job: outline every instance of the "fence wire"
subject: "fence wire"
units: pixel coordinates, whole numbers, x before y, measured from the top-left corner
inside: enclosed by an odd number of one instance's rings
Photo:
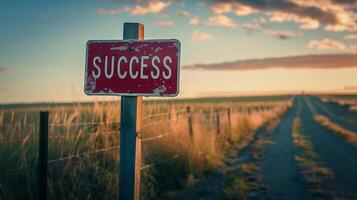
[[[151,137],[142,139],[142,142],[152,141],[155,140],[160,139],[166,136],[173,135],[173,133],[169,133],[167,134],[161,134]]]
[[[33,136],[28,136],[28,138],[21,139],[5,140],[0,141],[0,147],[1,145],[12,144],[19,144],[33,142],[37,142],[37,137]],[[107,135],[116,134],[120,134],[120,131],[118,130],[116,131],[101,131],[88,133],[84,133],[79,136],[79,137],[94,135],[96,134],[101,135]],[[63,135],[59,135],[55,136],[49,136],[48,139],[51,140],[60,139],[64,139],[77,138],[78,136],[79,135],[73,135],[69,136]]]
[[[80,153],[63,157],[58,159],[55,159],[48,161],[48,164],[56,163],[68,160],[76,159],[90,155],[98,153],[111,151],[116,150],[120,148],[120,145],[113,146],[113,147],[98,149],[93,151],[83,152],[85,153]]]
[[[149,127],[156,124],[166,122],[177,120],[177,116],[183,114],[187,114],[192,118],[193,116],[200,115],[200,118],[206,118],[205,113],[201,110],[191,110],[188,114],[186,109],[182,110],[179,110],[175,112],[156,113],[145,116],[143,121],[153,118],[157,117],[168,116],[172,115],[173,117],[168,119],[156,120],[148,123],[144,123],[142,127]],[[57,159],[49,160],[48,163],[49,165],[65,161],[77,159],[99,153],[117,150],[120,149],[120,145],[115,146],[84,152],[66,156]],[[88,125],[94,125],[109,124],[120,123],[120,121],[113,121],[111,122],[82,122],[67,124],[69,123],[53,123],[49,124],[49,127],[66,127]],[[185,153],[179,152],[165,159],[163,159],[141,167],[140,169],[143,170],[149,169],[155,166],[163,164],[172,161],[181,157]],[[7,175],[16,174],[26,169],[32,169],[37,167],[39,165],[25,165],[18,168],[4,170],[0,171],[0,175]],[[165,134],[158,134],[158,135],[142,139],[142,142],[146,142],[153,141],[160,139],[173,134],[174,133],[169,133]],[[98,134],[98,135],[105,134],[112,134],[119,133],[119,129],[118,131],[103,131],[105,132],[98,131],[90,133],[84,133],[81,135],[85,135]],[[79,136],[52,136],[47,139],[55,139],[72,137],[74,138]],[[1,141],[0,144],[4,143],[21,142],[25,142],[22,140],[15,140],[13,141]],[[9,126],[11,125],[5,124],[1,124],[0,126]],[[32,124],[28,124],[29,126],[34,125]],[[27,143],[30,140],[26,140]]]
[[[113,124],[120,123],[120,121],[115,121],[107,122],[103,121],[101,122],[84,122],[68,123],[52,123],[47,126],[52,127],[66,127],[75,126],[92,125],[100,125]]]
[[[168,111],[168,112],[157,113],[146,115],[143,119],[144,121],[151,118],[166,116],[170,116],[171,114],[174,115],[185,113],[186,113],[186,110],[180,110],[172,112]]]
[[[63,123],[49,123],[48,126],[51,127],[71,127],[75,126],[94,125],[99,125],[114,124],[118,124],[121,122],[119,121],[113,121],[109,122],[102,121],[98,122],[81,122]],[[156,113],[147,115],[143,118],[143,122],[144,121],[148,119],[156,117],[173,115],[181,114],[186,113],[186,110],[177,110],[179,111],[172,112],[168,111],[170,112]],[[24,125],[12,124],[0,124],[0,127],[12,127],[16,128],[23,127],[36,127],[39,125],[35,124],[28,124]]]
[[[180,153],[177,153],[170,157],[162,160],[160,161],[155,162],[150,164],[148,164],[140,168],[141,170],[145,170],[155,166],[160,165],[165,163],[176,159],[183,155],[183,152],[178,152]]]
[[[25,165],[20,167],[12,169],[1,170],[0,172],[0,176],[4,176],[17,174],[25,170],[30,169],[34,169],[38,166],[36,165]]]

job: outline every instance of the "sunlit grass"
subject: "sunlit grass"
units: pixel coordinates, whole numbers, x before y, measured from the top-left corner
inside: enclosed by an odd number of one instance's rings
[[[326,117],[322,115],[318,115],[313,118],[324,127],[328,129],[333,133],[344,138],[348,143],[354,146],[357,146],[357,133],[354,132],[344,128],[335,123],[334,123],[329,119]]]
[[[325,96],[321,97],[321,100],[326,103],[331,102],[335,103],[342,106],[348,106],[350,111],[357,111],[357,96],[355,95],[346,96],[340,95],[342,96]]]
[[[163,196],[167,192],[184,187],[187,183],[200,177],[205,173],[215,169],[223,164],[227,149],[232,148],[241,148],[247,145],[258,129],[269,122],[278,119],[291,105],[291,101],[283,101],[246,102],[196,103],[156,103],[144,104],[143,112],[142,139],[142,151],[143,163],[141,193],[147,199],[154,199]],[[64,106],[48,108],[50,112],[49,127],[49,195],[51,199],[68,199],[72,198],[83,199],[116,199],[118,187],[119,157],[118,151],[120,111],[118,102],[111,103],[96,103],[92,105],[82,105]],[[36,170],[38,147],[38,112],[40,108],[20,110],[5,110],[0,112],[1,125],[0,144],[0,172],[13,168],[15,173],[0,173],[0,195],[5,198],[36,198],[37,179]],[[191,115],[193,127],[193,138],[189,135],[187,106],[191,107]],[[231,126],[228,122],[228,108],[231,113]],[[217,117],[219,117],[219,135],[217,129]],[[14,191],[23,191],[18,194]]]

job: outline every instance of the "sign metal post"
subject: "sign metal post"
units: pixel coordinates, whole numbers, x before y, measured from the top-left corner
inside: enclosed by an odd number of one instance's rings
[[[119,189],[119,200],[131,200],[133,199],[138,200],[140,191],[140,179],[141,157],[141,145],[140,130],[141,120],[142,96],[121,96],[121,111],[120,134],[120,156]],[[125,23],[123,33],[123,40],[131,39],[144,40],[144,25],[137,23]]]

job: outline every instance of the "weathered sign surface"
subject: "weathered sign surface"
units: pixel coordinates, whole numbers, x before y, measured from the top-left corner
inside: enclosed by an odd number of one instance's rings
[[[112,41],[102,40],[100,41],[88,41],[86,53],[85,80],[84,92],[88,95],[106,95],[149,96],[176,96],[179,92],[180,51],[180,42],[177,40],[124,40]]]

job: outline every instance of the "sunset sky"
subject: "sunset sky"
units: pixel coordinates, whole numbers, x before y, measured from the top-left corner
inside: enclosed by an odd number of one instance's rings
[[[181,87],[180,98],[191,97],[254,94],[264,94],[301,91],[348,92],[357,92],[357,55],[352,55],[357,53],[357,0],[222,0],[191,1],[181,0],[130,0],[44,1],[18,1],[2,0],[0,8],[0,103],[71,101],[110,100],[114,97],[102,97],[96,98],[85,96],[83,90],[85,51],[85,45],[88,40],[105,39],[122,39],[123,22],[139,22],[145,25],[145,39],[179,39],[182,45],[181,64]],[[312,66],[300,64],[306,62],[304,56],[316,54],[329,54],[333,61],[340,54],[346,54],[348,61],[339,61],[332,66],[326,66],[332,62],[321,59],[321,66]],[[269,67],[255,67],[256,61],[250,59],[259,59],[259,66],[266,66],[269,60]],[[298,62],[292,56],[299,56]],[[273,62],[267,58],[276,58]]]

